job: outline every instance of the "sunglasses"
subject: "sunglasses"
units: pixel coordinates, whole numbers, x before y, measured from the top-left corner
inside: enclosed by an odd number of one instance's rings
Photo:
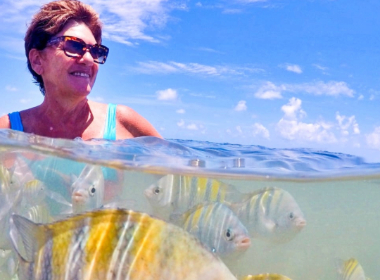
[[[102,45],[95,44],[95,45],[86,44],[83,40],[76,37],[70,36],[62,36],[58,37],[54,37],[47,41],[47,46],[52,45],[63,42],[62,46],[61,46],[66,56],[71,57],[79,58],[83,56],[87,51],[89,51],[95,63],[104,64],[106,60],[109,50],[106,46]]]

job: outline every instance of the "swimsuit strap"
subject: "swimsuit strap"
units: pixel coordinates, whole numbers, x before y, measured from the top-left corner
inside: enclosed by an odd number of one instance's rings
[[[10,124],[10,128],[13,130],[21,131],[23,132],[24,130],[20,115],[20,113],[18,112],[14,112],[9,114],[8,113]]]
[[[116,140],[116,111],[117,105],[115,104],[111,104],[111,102],[108,106],[107,114],[105,124],[103,136],[104,139],[109,140]]]

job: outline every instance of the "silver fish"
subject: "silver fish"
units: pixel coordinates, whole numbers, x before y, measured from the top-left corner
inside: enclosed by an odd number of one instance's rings
[[[19,215],[12,215],[11,222],[11,237],[19,259],[19,265],[18,276],[20,280],[32,279],[37,280],[62,280],[66,279],[97,280],[154,280],[158,279],[173,280],[181,279],[186,280],[200,279],[209,280],[237,280],[222,261],[202,246],[197,239],[179,227],[152,217],[146,214],[129,210],[113,209],[103,209],[73,216],[66,219],[49,224],[36,224]],[[17,241],[20,237],[25,251],[21,250]]]
[[[246,251],[250,246],[250,240],[247,229],[245,227],[234,213],[224,203],[209,203],[199,205],[179,216],[175,215],[171,215],[171,220],[175,223],[179,223],[181,227],[182,227],[196,237],[212,252],[221,256],[228,254]]]
[[[207,202],[237,202],[242,198],[242,194],[239,192],[231,185],[226,184],[214,179],[202,177],[169,174],[163,177],[144,191],[145,196],[153,207],[159,210],[170,214],[174,212],[183,213],[200,203]]]
[[[306,225],[306,221],[302,212],[296,201],[294,199],[288,192],[282,189],[273,187],[261,189],[253,193],[246,195],[247,199],[240,203],[234,204],[230,206],[231,208],[247,228],[251,237],[264,239],[264,240],[276,243],[282,243],[287,242],[294,238],[304,227]]]
[[[85,211],[92,210],[98,208],[102,206],[104,201],[104,178],[102,170],[100,166],[96,165],[86,165],[83,169],[79,176],[72,185],[72,205],[74,213],[80,213]]]

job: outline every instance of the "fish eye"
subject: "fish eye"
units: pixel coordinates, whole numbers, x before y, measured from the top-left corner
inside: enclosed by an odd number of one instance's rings
[[[226,240],[228,241],[232,241],[232,240],[234,237],[233,231],[229,228],[228,228],[225,233]]]
[[[155,195],[156,194],[159,194],[160,192],[159,186],[158,188],[157,186],[154,190]]]
[[[294,215],[292,211],[289,215],[289,218],[292,219],[294,218]]]
[[[93,186],[90,190],[90,195],[93,196],[95,194],[96,190],[95,186],[94,188]]]

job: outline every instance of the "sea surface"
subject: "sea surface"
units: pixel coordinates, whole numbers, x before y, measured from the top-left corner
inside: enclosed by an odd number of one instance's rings
[[[239,277],[250,274],[271,273],[283,274],[294,280],[323,280],[338,279],[337,260],[357,259],[363,268],[367,278],[380,279],[380,202],[380,163],[366,163],[362,158],[350,155],[310,149],[275,149],[254,145],[243,145],[189,140],[167,139],[163,140],[153,137],[142,137],[119,141],[108,141],[96,139],[90,141],[54,139],[8,130],[0,130],[0,165],[14,174],[16,184],[25,184],[33,180],[41,182],[49,194],[43,197],[48,206],[43,213],[32,214],[26,211],[31,219],[40,222],[56,220],[72,214],[72,184],[81,177],[85,166],[101,166],[104,173],[104,195],[100,207],[121,207],[143,212],[160,217],[160,209],[155,208],[147,198],[145,190],[169,175],[196,178],[206,178],[233,186],[239,193],[248,194],[267,188],[275,187],[290,193],[302,211],[306,224],[292,239],[284,242],[273,242],[252,236],[250,248],[237,256],[222,256],[223,260],[232,272]],[[18,279],[15,275],[17,260],[11,249],[0,249],[0,279]],[[10,217],[0,204],[0,221]],[[0,180],[3,196],[7,178],[3,176]],[[42,202],[38,201],[27,206],[33,209]]]

